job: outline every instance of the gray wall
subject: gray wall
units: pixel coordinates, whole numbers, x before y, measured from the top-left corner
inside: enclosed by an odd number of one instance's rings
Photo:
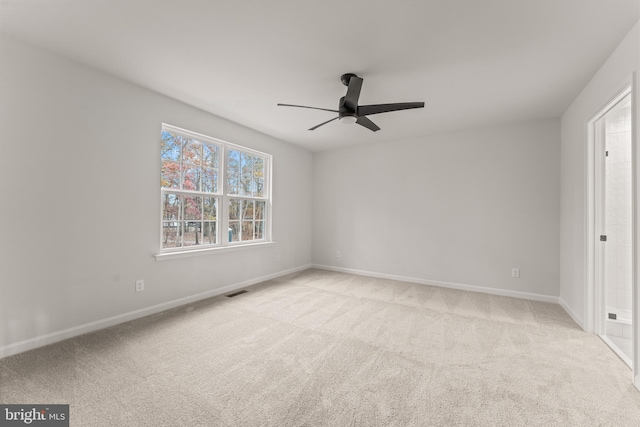
[[[489,288],[503,294],[557,297],[559,292],[559,175],[560,128],[558,119],[460,132],[407,141],[330,151],[314,154],[313,197],[313,264],[382,275],[436,282],[445,285]],[[510,277],[513,266],[521,269],[521,278]]]
[[[0,41],[0,285],[0,349],[22,342],[27,347],[47,342],[37,339],[65,331],[71,334],[106,325],[103,320],[144,309],[160,304],[305,267],[311,263],[311,153],[250,130],[139,87],[3,37]],[[250,249],[158,262],[153,257],[159,250],[160,193],[159,184],[159,134],[164,122],[273,154],[273,234],[277,243],[271,247]],[[146,291],[134,294],[135,279],[145,279]]]

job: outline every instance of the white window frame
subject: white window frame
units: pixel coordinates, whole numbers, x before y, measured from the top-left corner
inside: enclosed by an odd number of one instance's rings
[[[218,191],[214,193],[168,188],[160,186],[160,201],[159,252],[156,256],[157,260],[209,253],[226,249],[237,249],[247,247],[263,246],[272,244],[272,155],[202,134],[164,123],[163,122],[161,132],[168,132],[174,135],[178,135],[219,146],[218,173]],[[191,196],[214,197],[218,200],[217,209],[216,243],[170,248],[163,248],[163,233],[164,229],[163,206],[164,195],[168,193]],[[229,194],[227,175],[228,171],[228,154],[230,150],[264,158],[263,197]],[[233,242],[228,240],[229,222],[229,207],[231,199],[256,200],[265,202],[265,210],[263,214],[265,216],[262,239],[237,241]],[[163,161],[160,155],[158,172],[161,171]]]

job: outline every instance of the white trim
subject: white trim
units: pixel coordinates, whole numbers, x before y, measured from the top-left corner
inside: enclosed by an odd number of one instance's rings
[[[638,285],[638,270],[640,261],[638,251],[638,224],[637,220],[638,210],[638,177],[637,124],[638,117],[636,106],[637,75],[634,71],[629,79],[625,79],[623,89],[591,118],[587,123],[586,159],[585,236],[586,247],[585,278],[585,331],[599,335],[605,343],[611,344],[605,336],[604,314],[602,310],[604,289],[603,282],[601,265],[603,257],[596,240],[600,230],[598,207],[598,197],[602,189],[598,187],[598,174],[602,173],[602,165],[597,164],[596,150],[598,150],[595,124],[628,95],[631,99],[632,111],[632,252],[633,259],[632,270],[633,323],[632,328],[633,361],[628,359],[625,354],[623,360],[632,368],[632,380],[635,386],[640,390],[640,324]],[[617,352],[615,346],[609,346]]]
[[[559,304],[559,297],[553,296],[515,291],[472,285],[430,280],[366,271],[330,266],[326,265],[312,264],[313,268],[325,270],[352,274],[371,277],[387,279],[432,286],[489,294],[531,300]]]
[[[579,326],[584,330],[585,330],[585,326],[583,320],[579,318],[576,314],[564,300],[560,297],[558,300],[559,305],[561,306],[574,321]]]
[[[590,333],[602,333],[604,326],[604,321],[600,315],[598,306],[602,301],[603,296],[599,295],[601,279],[595,276],[603,270],[598,264],[603,260],[597,244],[599,229],[602,227],[598,224],[599,216],[596,208],[601,190],[598,186],[597,177],[602,171],[603,165],[597,163],[596,148],[596,133],[595,124],[601,118],[612,108],[627,96],[631,95],[633,103],[633,74],[629,79],[625,79],[623,87],[610,101],[587,121],[586,126],[587,137],[585,155],[586,166],[585,171],[585,228],[584,233],[585,243],[585,273],[584,330]],[[632,146],[635,145],[635,138],[632,134]],[[632,172],[636,167],[634,159],[632,166]],[[635,252],[635,235],[632,243]],[[634,117],[632,125],[636,122]],[[632,280],[635,282],[635,275]]]
[[[275,273],[255,278],[185,297],[148,307],[80,325],[66,329],[42,335],[0,347],[0,359],[6,357],[51,344],[81,335],[140,318],[204,299],[216,296],[265,281],[308,269],[311,265],[305,265]]]
[[[632,361],[616,344],[605,335],[598,335],[598,336],[621,360],[632,370]]]
[[[594,309],[593,324],[593,333],[600,335],[604,335],[606,331],[604,310],[605,306],[605,272],[605,257],[606,243],[599,241],[599,235],[606,235],[605,209],[606,205],[606,187],[605,183],[606,171],[606,135],[604,125],[601,121],[611,110],[607,110],[600,115],[591,124],[593,140],[592,150],[594,170],[594,187],[593,200],[594,228],[591,229],[594,234],[591,241],[594,246],[594,262],[593,305]]]
[[[162,261],[204,255],[212,255],[236,250],[245,249],[268,247],[276,245],[276,242],[264,241],[253,243],[233,243],[223,246],[208,247],[191,250],[185,250],[170,252],[164,252],[154,255],[156,261]]]
[[[595,270],[596,254],[595,241],[595,229],[596,225],[595,214],[595,196],[596,192],[595,185],[595,133],[594,124],[596,120],[595,118],[587,122],[587,137],[585,154],[586,170],[585,199],[585,255],[585,282],[584,319],[584,330],[589,333],[594,333],[595,327]]]
[[[638,215],[640,211],[638,204],[640,200],[638,193],[640,186],[638,182],[638,140],[639,121],[637,100],[638,90],[638,74],[636,70],[632,74],[631,106],[632,110],[631,122],[632,126],[632,222],[633,233],[632,242],[632,251],[633,255],[632,270],[632,340],[633,351],[632,372],[632,380],[635,387],[640,391],[640,289],[638,283],[638,279],[640,271],[640,260],[638,248],[638,235],[639,231],[638,222]]]

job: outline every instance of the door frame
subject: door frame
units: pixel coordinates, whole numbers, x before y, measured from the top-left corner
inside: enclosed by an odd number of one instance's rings
[[[634,353],[632,360],[633,381],[636,387],[640,390],[640,368],[639,364],[640,342],[638,323],[640,317],[638,311],[640,305],[638,292],[637,275],[640,260],[637,248],[637,242],[640,237],[637,225],[637,213],[639,212],[637,192],[640,185],[637,172],[638,154],[636,147],[637,133],[636,94],[636,72],[624,82],[617,94],[606,103],[587,123],[586,171],[587,178],[585,199],[587,204],[585,221],[586,229],[586,270],[585,274],[586,282],[584,328],[586,332],[593,333],[600,335],[604,333],[605,324],[604,313],[601,309],[603,305],[604,292],[603,281],[603,249],[599,242],[602,226],[602,219],[597,207],[601,202],[603,191],[601,178],[604,173],[604,156],[597,155],[598,151],[603,152],[604,148],[598,143],[596,123],[601,118],[625,97],[629,95],[631,99],[632,111],[632,238],[632,266],[633,329],[632,336]]]

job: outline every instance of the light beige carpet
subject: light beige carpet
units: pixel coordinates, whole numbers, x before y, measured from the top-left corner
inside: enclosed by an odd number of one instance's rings
[[[251,287],[249,292],[233,298],[221,296],[0,360],[0,403],[70,403],[72,426],[540,426],[640,426],[640,393],[631,384],[631,371],[598,337],[584,333],[558,305],[315,270],[309,270]]]

